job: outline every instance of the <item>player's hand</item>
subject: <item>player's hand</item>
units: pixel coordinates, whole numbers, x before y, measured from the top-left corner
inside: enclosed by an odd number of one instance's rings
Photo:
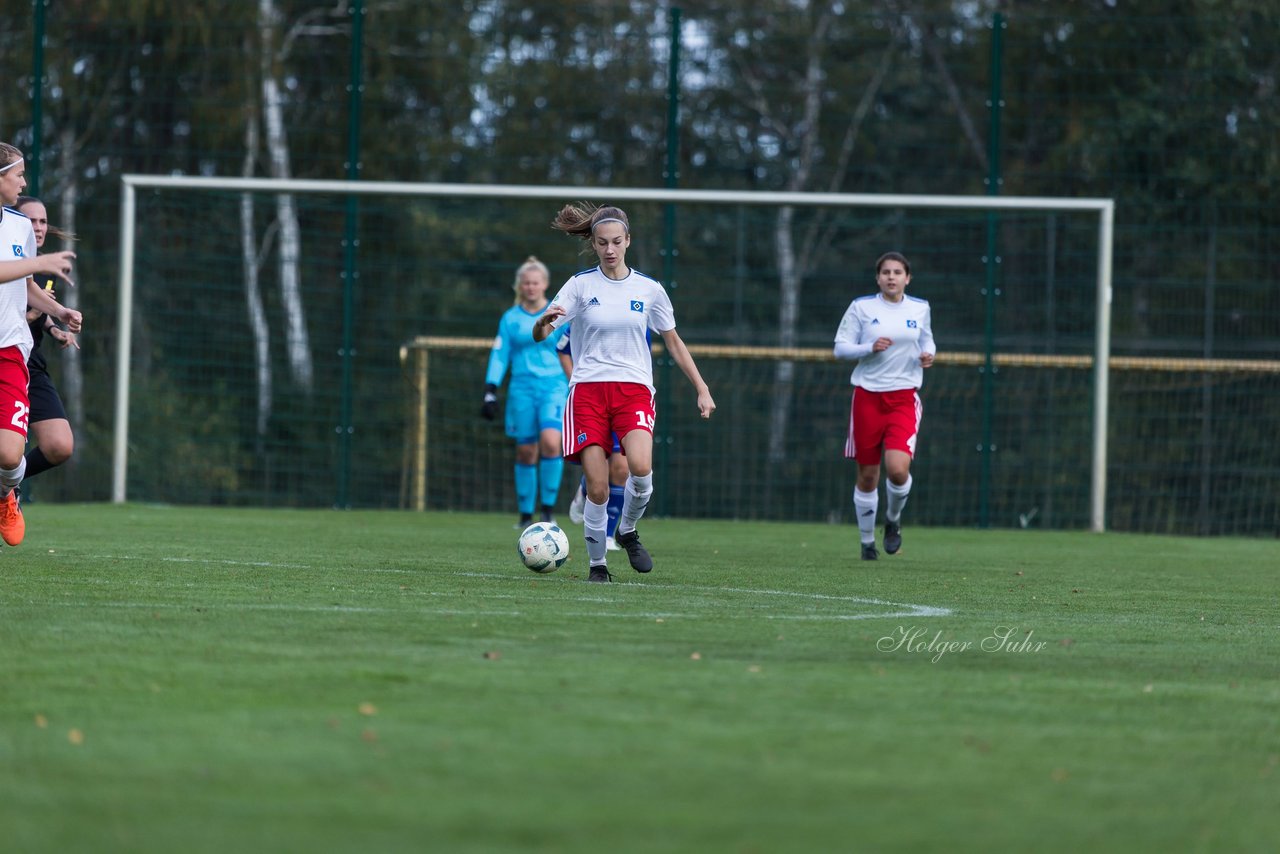
[[[893,343],[892,339],[885,337],[880,337],[873,343],[872,352],[882,352],[888,349]]]
[[[700,414],[703,419],[709,419],[717,407],[709,391],[709,390],[701,392],[698,396],[698,407]]]
[[[57,318],[60,321],[66,324],[69,331],[74,334],[78,334],[82,328],[82,313],[76,310],[64,307]]]
[[[62,349],[68,349],[72,347],[76,349],[81,349],[76,335],[57,326],[47,328],[47,333],[58,342]]]
[[[489,421],[495,420],[497,413],[497,402],[496,387],[492,384],[486,384],[482,406],[480,410],[481,417]]]
[[[37,259],[41,264],[36,271],[58,276],[73,287],[74,283],[70,277],[72,266],[72,260],[76,257],[74,252],[68,251],[62,251],[38,255]]]
[[[928,353],[921,353],[920,358],[920,363],[923,368],[930,368],[934,361],[934,354]]]

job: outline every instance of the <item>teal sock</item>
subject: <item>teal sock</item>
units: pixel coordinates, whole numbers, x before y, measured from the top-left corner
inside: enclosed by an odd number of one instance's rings
[[[563,457],[541,457],[539,465],[539,479],[540,501],[541,506],[554,505],[557,501],[562,479],[564,464]]]
[[[524,514],[532,514],[534,510],[538,484],[538,467],[534,465],[515,463],[515,486],[519,513]]]

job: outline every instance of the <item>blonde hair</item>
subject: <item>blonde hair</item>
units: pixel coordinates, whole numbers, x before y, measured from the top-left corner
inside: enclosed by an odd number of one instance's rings
[[[23,159],[25,157],[20,150],[10,144],[4,143],[0,143],[0,169],[7,167]]]
[[[546,265],[535,256],[531,255],[517,268],[512,287],[515,295],[513,304],[518,304],[520,300],[519,288],[520,282],[525,273],[531,270],[535,270],[540,272],[549,285],[550,283],[549,271]]]
[[[605,220],[617,221],[622,224],[626,233],[630,233],[629,219],[625,211],[617,207],[605,205],[600,207],[584,202],[577,204],[568,204],[562,208],[552,222],[552,227],[565,233],[589,241],[593,235],[595,227]]]

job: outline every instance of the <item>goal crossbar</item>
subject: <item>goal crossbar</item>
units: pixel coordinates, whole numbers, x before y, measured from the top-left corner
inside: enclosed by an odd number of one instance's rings
[[[1090,528],[1095,531],[1105,530],[1105,513],[1114,201],[1109,198],[1059,198],[1055,197],[783,192],[564,186],[350,181],[130,174],[122,175],[116,386],[114,421],[112,501],[119,503],[126,501],[128,428],[137,195],[139,188],[217,192],[257,192],[346,196],[391,196],[544,199],[606,198],[615,201],[724,204],[773,206],[905,208],[997,211],[1091,212],[1098,216],[1097,278],[1090,500]]]

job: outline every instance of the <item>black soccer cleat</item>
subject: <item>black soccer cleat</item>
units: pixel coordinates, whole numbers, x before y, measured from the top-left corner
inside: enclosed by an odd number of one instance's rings
[[[626,551],[632,568],[639,573],[649,573],[653,567],[653,562],[651,557],[639,540],[638,531],[634,530],[627,534],[617,533],[615,537],[615,542]]]
[[[861,559],[865,561],[873,560],[877,560],[879,556],[878,551],[874,543],[863,543],[861,546]]]
[[[602,564],[590,567],[588,582],[598,582],[607,583],[612,581],[612,575],[608,570],[606,565]]]
[[[900,523],[886,520],[884,527],[884,531],[883,542],[886,553],[890,555],[896,554],[900,549],[902,544],[901,527]]]

